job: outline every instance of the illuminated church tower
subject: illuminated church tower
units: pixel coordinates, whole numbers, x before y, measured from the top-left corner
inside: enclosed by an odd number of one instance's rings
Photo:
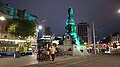
[[[64,51],[71,51],[71,55],[82,55],[87,54],[86,48],[82,45],[80,37],[77,36],[75,22],[73,16],[73,9],[70,7],[68,10],[68,18],[66,22],[64,23],[66,24],[65,31],[66,32],[64,38],[63,44],[64,46],[63,45]]]

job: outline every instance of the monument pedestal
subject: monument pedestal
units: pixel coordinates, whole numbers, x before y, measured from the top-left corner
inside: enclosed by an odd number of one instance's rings
[[[74,56],[77,55],[89,55],[89,53],[87,51],[86,47],[82,45],[79,45],[73,44],[73,41],[70,35],[68,34],[64,37],[66,37],[63,42],[63,47],[61,47],[62,49],[65,53],[65,54]]]

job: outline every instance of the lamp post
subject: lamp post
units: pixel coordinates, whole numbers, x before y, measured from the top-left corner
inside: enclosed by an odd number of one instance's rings
[[[42,33],[42,37],[43,35],[43,30],[42,32],[43,28],[43,27],[44,26],[40,25],[38,27],[39,32],[38,33],[38,39],[39,37],[40,30]]]
[[[38,24],[36,27],[36,38],[37,44],[35,48],[35,50],[39,49],[38,47],[39,43],[38,45],[39,41],[39,33],[41,29],[42,31],[43,26]]]
[[[39,35],[40,30],[42,30],[42,36],[44,35],[44,31],[45,31],[44,24],[42,24],[43,22],[46,22],[46,20],[42,20],[42,23],[40,24],[39,23],[37,24],[38,34]],[[38,37],[40,37],[38,36]]]
[[[93,25],[93,39],[94,45],[93,43],[94,48],[94,52],[96,55],[96,47],[95,36],[95,31],[94,26],[94,22],[92,23]]]
[[[0,16],[0,39],[2,36],[2,26],[3,28],[2,24],[3,25],[1,22],[6,20],[7,19],[3,16]]]

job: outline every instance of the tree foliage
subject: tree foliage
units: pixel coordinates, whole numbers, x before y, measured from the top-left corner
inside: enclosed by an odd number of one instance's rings
[[[35,21],[31,21],[24,19],[12,19],[10,20],[9,21],[8,28],[7,29],[9,33],[14,34],[14,35],[22,38],[23,39],[24,37],[24,39],[28,37],[29,36],[34,36],[36,31],[36,22]]]

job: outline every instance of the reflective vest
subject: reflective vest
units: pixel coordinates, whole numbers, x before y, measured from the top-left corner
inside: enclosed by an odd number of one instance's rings
[[[55,54],[56,51],[55,47],[52,47],[51,50],[51,54]]]

